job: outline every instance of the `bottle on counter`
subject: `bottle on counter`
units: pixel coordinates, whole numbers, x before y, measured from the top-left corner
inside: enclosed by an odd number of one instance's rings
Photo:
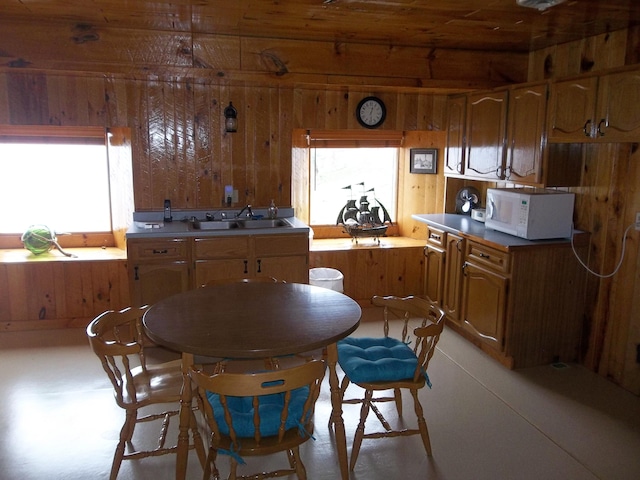
[[[267,215],[269,219],[273,219],[277,218],[278,210],[277,206],[275,204],[274,200],[272,199],[269,207],[267,213]]]

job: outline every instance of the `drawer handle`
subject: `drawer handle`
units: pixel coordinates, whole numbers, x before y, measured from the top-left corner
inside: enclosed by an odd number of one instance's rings
[[[458,252],[461,252],[462,251],[461,247],[462,241],[462,239],[461,239],[456,242],[456,248]]]
[[[138,270],[138,266],[135,266],[134,269],[134,280],[139,280]]]
[[[430,238],[438,240],[442,239],[441,238],[441,236],[436,234],[432,234],[434,233],[430,234]]]
[[[244,260],[244,274],[247,274],[248,272],[248,260]]]
[[[257,272],[260,273],[261,273],[261,261],[259,258],[257,261],[258,268],[257,266]]]
[[[592,120],[590,119],[588,119],[585,123],[583,127],[583,131],[586,137],[590,137],[591,135],[591,131],[590,133]]]
[[[489,256],[491,255],[480,252],[479,255],[482,258],[488,259],[491,257]]]
[[[167,254],[168,252],[168,250],[166,249],[161,250],[153,249],[152,253],[155,254]]]

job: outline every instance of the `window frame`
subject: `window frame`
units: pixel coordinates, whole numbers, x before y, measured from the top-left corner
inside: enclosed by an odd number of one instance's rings
[[[80,126],[0,125],[0,138],[34,140],[39,137],[60,139],[69,138],[76,141],[85,139],[87,143],[98,142],[105,146],[107,154],[107,163],[109,179],[109,193],[111,205],[110,220],[111,230],[103,232],[77,232],[67,235],[62,235],[57,238],[59,244],[65,248],[98,247],[113,247],[124,248],[124,236],[126,229],[122,227],[122,217],[127,218],[131,221],[133,210],[133,188],[131,174],[132,167],[130,157],[130,128],[116,128],[112,129],[92,126]],[[122,162],[118,161],[112,162],[110,151],[119,144],[125,144],[129,153],[128,172],[114,172]],[[4,233],[0,235],[0,248],[5,249],[24,248],[21,239],[22,234]],[[130,190],[131,205],[124,208],[117,203],[117,192]],[[128,178],[127,185],[114,185],[114,178]]]
[[[310,225],[310,206],[311,152],[313,148],[364,148],[391,147],[399,149],[398,168],[402,157],[402,151],[404,139],[404,132],[400,131],[327,130],[312,129],[301,132],[297,139],[294,131],[293,152],[293,178],[297,179],[297,184],[292,186],[292,200],[297,216],[308,223],[314,233],[314,238],[350,238],[341,225]],[[399,232],[398,222],[394,221],[387,230],[387,236],[397,236]],[[396,203],[400,202],[399,175],[396,175]]]

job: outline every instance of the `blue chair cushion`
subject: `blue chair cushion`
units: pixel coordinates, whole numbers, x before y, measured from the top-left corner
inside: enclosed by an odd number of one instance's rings
[[[259,396],[260,433],[263,437],[277,435],[280,424],[282,410],[284,405],[285,393],[279,393]],[[236,435],[245,438],[251,438],[255,435],[253,397],[230,397],[226,397],[228,407],[231,414]],[[304,405],[309,395],[309,386],[292,390],[285,427],[286,430],[300,426],[300,421],[303,414]],[[224,411],[220,402],[220,395],[207,391],[207,398],[213,409],[215,419],[222,434],[229,435],[229,428],[224,417]]]
[[[380,338],[366,338],[348,337],[339,341],[337,345],[338,353],[338,360],[341,367],[350,380],[355,383],[381,381],[395,381],[413,378],[417,363],[417,357],[409,346],[397,339],[388,337]]]

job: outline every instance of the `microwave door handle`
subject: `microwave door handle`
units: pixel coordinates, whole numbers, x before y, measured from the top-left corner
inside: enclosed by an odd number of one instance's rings
[[[493,219],[494,217],[495,205],[492,199],[489,199],[488,203],[487,204],[486,214],[488,219]]]

